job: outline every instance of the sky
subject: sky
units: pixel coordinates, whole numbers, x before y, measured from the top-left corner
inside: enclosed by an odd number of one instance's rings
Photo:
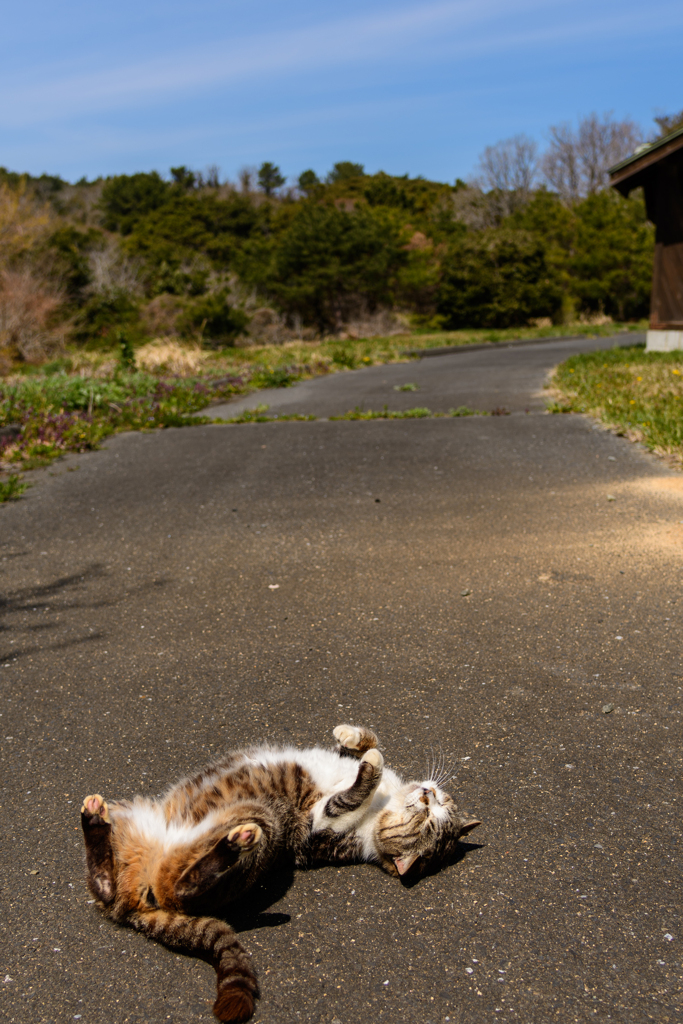
[[[683,4],[678,0],[448,0],[347,0],[344,6],[318,0],[249,0],[144,0],[117,0],[117,4],[27,0],[4,7],[0,52],[0,164],[12,170],[56,174],[71,180],[185,165],[197,170],[217,164],[223,178],[235,179],[240,169],[272,160],[292,182],[308,167],[322,176],[339,160],[363,163],[365,169],[449,181],[472,176],[484,147],[523,132],[545,146],[548,127],[595,112],[633,118],[650,134],[654,115],[683,109],[680,58],[683,29]]]

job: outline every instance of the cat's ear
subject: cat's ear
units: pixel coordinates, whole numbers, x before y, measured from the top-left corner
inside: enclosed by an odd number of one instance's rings
[[[181,875],[175,884],[174,891],[177,898],[182,899],[194,898],[201,895],[210,889],[230,867],[234,865],[239,857],[239,849],[233,844],[228,843],[227,837],[223,837],[211,850],[188,867]]]
[[[400,875],[404,875],[412,866],[418,858],[419,854],[410,854],[393,858],[394,863]]]
[[[483,823],[479,820],[475,819],[470,819],[470,820],[463,822],[461,826],[461,835],[465,835],[478,826]]]

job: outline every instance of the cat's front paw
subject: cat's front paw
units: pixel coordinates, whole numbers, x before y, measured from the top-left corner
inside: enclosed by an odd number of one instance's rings
[[[110,824],[109,808],[102,796],[97,794],[85,796],[81,810],[81,815],[86,823],[96,825],[103,823]]]
[[[383,757],[379,750],[375,748],[371,748],[364,753],[361,761],[364,762],[370,763],[377,772],[379,772],[383,769],[384,761]]]
[[[238,825],[231,829],[227,836],[228,843],[235,845],[245,850],[253,848],[261,841],[263,834],[261,827],[257,823],[251,822],[247,822]]]
[[[359,750],[362,738],[362,732],[359,728],[346,724],[342,724],[334,728],[333,735],[342,748],[353,750]]]

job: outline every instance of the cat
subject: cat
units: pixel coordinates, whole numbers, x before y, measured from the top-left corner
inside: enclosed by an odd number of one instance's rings
[[[461,837],[481,822],[461,817],[451,797],[432,780],[407,783],[384,765],[375,734],[363,726],[339,725],[333,731],[338,749],[278,747],[264,745],[226,754],[200,772],[177,783],[158,799],[143,797],[107,803],[98,793],[85,797],[81,811],[89,888],[106,916],[168,946],[211,960],[217,972],[217,996],[212,1010],[222,1022],[245,1022],[252,1016],[259,993],[258,982],[249,959],[228,922],[213,915],[224,912],[285,855],[299,868],[321,863],[341,864],[373,861],[391,875],[412,877],[446,863]]]

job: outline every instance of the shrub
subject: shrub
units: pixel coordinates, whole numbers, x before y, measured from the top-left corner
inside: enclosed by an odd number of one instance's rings
[[[128,337],[141,341],[145,334],[140,319],[140,309],[138,301],[125,290],[115,290],[95,294],[88,299],[80,310],[74,331],[76,340],[91,347],[103,346],[108,347],[115,342],[118,331],[125,330]]]
[[[63,343],[64,329],[54,325],[63,303],[63,296],[27,269],[19,271],[3,270],[0,274],[0,349],[4,349],[10,356],[28,363],[39,363],[50,357]]]
[[[236,338],[245,331],[248,323],[247,315],[229,304],[227,291],[223,290],[200,297],[189,304],[176,320],[177,328],[182,336],[189,338],[199,338],[210,347],[221,347],[234,345]]]

